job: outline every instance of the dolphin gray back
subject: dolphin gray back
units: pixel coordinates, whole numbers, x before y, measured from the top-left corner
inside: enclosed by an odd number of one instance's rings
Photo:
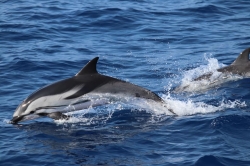
[[[98,57],[97,57],[93,59],[81,70],[76,74],[75,79],[81,82],[83,82],[85,86],[79,91],[77,93],[72,95],[67,98],[77,97],[85,94],[90,92],[120,94],[122,94],[134,97],[138,97],[147,99],[151,99],[158,102],[164,102],[158,95],[151,91],[131,83],[118,79],[112,77],[99,74],[96,68],[98,59]]]
[[[157,94],[146,89],[128,82],[121,80],[108,76],[103,75],[98,73],[96,68],[97,62],[99,58],[97,57],[87,63],[76,75],[72,77],[49,85],[44,87],[33,93],[24,101],[31,102],[41,97],[46,96],[55,95],[65,93],[77,87],[80,87],[76,92],[65,97],[64,99],[72,99],[77,98],[91,92],[109,93],[116,94],[126,94],[130,96],[143,98],[147,99],[151,99],[155,101],[159,101],[164,102]]]
[[[250,73],[250,62],[249,58],[250,48],[248,48],[244,50],[236,59],[231,65],[218,69],[217,71],[225,73],[229,73],[243,75],[243,76],[248,75],[250,75],[247,73]]]

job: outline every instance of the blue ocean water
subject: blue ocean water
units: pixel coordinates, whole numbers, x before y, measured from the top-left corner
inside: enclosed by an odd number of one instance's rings
[[[232,80],[202,91],[176,92],[174,89],[197,73],[202,73],[203,69],[210,70],[223,65],[229,65],[246,48],[250,46],[249,6],[250,1],[246,0],[234,1],[210,0],[165,1],[157,0],[123,0],[119,1],[109,0],[81,1],[75,0],[67,1],[63,0],[59,1],[46,0],[40,1],[14,1],[7,0],[1,1],[0,10],[0,103],[0,165],[7,165],[127,165],[208,166],[250,166],[250,146],[248,142],[250,138],[250,118],[249,107],[250,103],[249,78]],[[73,76],[90,60],[96,56],[100,57],[97,68],[100,73],[128,81],[153,91],[161,96],[178,115],[173,117],[165,115],[166,110],[155,107],[147,109],[125,107],[121,103],[85,110],[69,122],[60,122],[45,118],[31,121],[18,125],[13,125],[8,123],[19,103],[35,90],[50,83]]]

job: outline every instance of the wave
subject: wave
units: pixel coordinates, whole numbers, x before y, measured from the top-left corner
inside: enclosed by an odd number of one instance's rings
[[[220,157],[212,155],[206,155],[201,157],[195,162],[194,166],[224,166],[248,166],[250,165],[250,161],[245,161],[232,159],[225,157]]]

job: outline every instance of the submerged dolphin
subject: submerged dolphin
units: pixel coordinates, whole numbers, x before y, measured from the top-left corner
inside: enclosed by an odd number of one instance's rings
[[[176,88],[175,89],[176,92],[184,91],[188,91],[203,90],[219,84],[228,81],[234,77],[231,76],[236,76],[235,79],[239,76],[244,77],[250,77],[250,60],[249,58],[250,48],[247,48],[239,55],[233,63],[228,66],[223,67],[216,70],[220,73],[212,72],[210,72],[202,75],[194,79],[190,82],[187,84],[183,84]],[[201,81],[205,81],[204,83]]]
[[[99,58],[97,57],[90,61],[74,76],[70,78],[53,83],[40,89],[33,93],[27,98],[19,105],[14,113],[12,118],[11,123],[15,124],[21,121],[32,119],[44,116],[46,116],[56,120],[61,119],[66,119],[69,117],[63,114],[66,112],[75,111],[83,109],[100,105],[107,104],[110,102],[109,98],[113,98],[126,97],[137,97],[152,100],[159,103],[164,104],[164,101],[156,94],[148,90],[133,84],[118,79],[103,75],[98,73],[96,69],[96,65]],[[108,98],[102,96],[106,96],[105,95],[110,97]],[[170,112],[174,113],[171,109]]]
[[[250,62],[249,58],[250,48],[248,48],[244,50],[231,65],[218,69],[216,70],[219,72],[229,74],[235,74],[240,75],[245,77],[249,77],[250,75]],[[208,73],[203,75],[198,77],[199,78],[194,79],[194,81],[198,81],[203,79],[207,79],[211,77],[213,73]]]

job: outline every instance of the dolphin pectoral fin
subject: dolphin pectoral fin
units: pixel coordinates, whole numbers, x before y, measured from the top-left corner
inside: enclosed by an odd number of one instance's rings
[[[173,111],[173,109],[167,107],[167,106],[163,106],[167,108],[169,112],[170,112],[174,115],[178,115]]]
[[[20,121],[22,121],[20,120],[24,117],[22,116],[15,116],[17,117],[13,117],[10,121],[10,124],[16,124]]]
[[[174,114],[172,115],[176,115],[176,113],[172,110],[174,109],[167,109],[172,113]]]
[[[47,115],[49,117],[55,120],[58,120],[63,119],[67,120],[71,117],[69,116],[68,116],[60,112],[54,112],[56,113],[51,113]]]
[[[177,115],[173,110],[172,108],[169,108],[167,104],[163,101],[162,102],[162,106],[168,109],[168,111],[172,113],[173,115]]]
[[[69,116],[68,116],[60,112],[55,112],[53,113],[41,113],[38,115],[42,116],[46,116],[55,120],[58,120],[63,119],[67,120],[71,117]]]

